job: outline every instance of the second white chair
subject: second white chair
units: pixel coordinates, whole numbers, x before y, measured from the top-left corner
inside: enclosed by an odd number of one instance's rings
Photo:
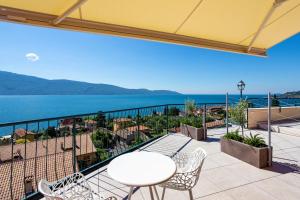
[[[191,153],[178,153],[172,158],[176,164],[177,166],[177,170],[176,174],[167,181],[163,183],[159,186],[163,187],[163,189],[162,200],[164,199],[165,192],[166,188],[183,191],[189,191],[190,200],[193,200],[192,188],[197,184],[200,174],[203,163],[207,155],[205,151],[201,148],[197,148],[196,150]]]

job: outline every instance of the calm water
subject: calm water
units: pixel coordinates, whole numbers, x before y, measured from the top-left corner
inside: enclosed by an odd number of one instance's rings
[[[41,118],[56,117],[68,115],[89,113],[92,112],[105,111],[119,109],[164,104],[179,104],[183,103],[188,99],[192,99],[200,103],[211,103],[216,102],[218,103],[225,102],[225,95],[147,95],[71,95],[62,96],[52,95],[34,96],[28,95],[30,96],[0,96],[0,123],[36,119]],[[238,99],[238,95],[232,95],[229,99]],[[260,97],[263,95],[246,95],[249,97]]]

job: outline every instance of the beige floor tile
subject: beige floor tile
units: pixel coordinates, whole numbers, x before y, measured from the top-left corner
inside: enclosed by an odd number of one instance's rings
[[[199,198],[194,198],[197,200],[236,200],[234,199],[230,196],[225,193],[226,192],[222,192],[220,193],[219,193],[203,197]]]
[[[222,152],[220,152],[220,153],[212,155],[210,158],[221,165],[231,165],[236,163],[240,163],[241,161],[229,155]]]
[[[203,166],[202,167],[203,170],[207,170],[217,168],[223,166],[223,164],[212,159],[210,159],[212,158],[208,156],[208,157],[204,162]]]
[[[295,137],[288,136],[281,134],[273,135],[274,153],[274,163],[273,168],[259,169],[226,154],[220,152],[220,146],[218,139],[223,132],[224,134],[224,129],[209,130],[209,141],[196,141],[179,134],[174,134],[163,138],[159,141],[147,147],[146,151],[156,151],[166,155],[170,155],[179,149],[183,152],[192,152],[196,147],[201,147],[207,151],[208,156],[205,162],[198,182],[193,190],[194,198],[202,200],[296,200],[300,200],[300,171],[289,173],[299,168],[300,151],[299,153],[300,138],[294,139]],[[129,191],[129,187],[120,184],[109,177],[105,170],[99,176],[95,173],[91,174],[90,182],[93,190],[98,191],[98,185],[100,186],[99,191],[109,195],[115,196],[119,199],[126,199]],[[168,189],[166,192],[165,200],[189,200],[188,191],[177,191]],[[150,200],[150,193],[147,187],[136,189],[132,197],[133,200]],[[278,162],[296,166],[294,170],[284,165],[278,164]],[[159,195],[161,196],[163,188],[157,187]],[[265,131],[259,131],[266,137],[267,135]]]
[[[241,163],[229,166],[225,166],[224,169],[226,169],[235,173],[236,176],[242,177],[246,179],[250,182],[258,181],[261,180],[276,176],[280,175],[280,173],[279,173],[264,169],[260,169],[253,166],[247,163],[243,162]]]
[[[253,184],[253,185],[258,187],[264,191],[277,198],[281,200],[299,200],[300,198],[300,191],[299,187],[293,187],[295,186],[291,185],[291,182],[287,183],[286,182],[281,180],[277,177],[278,178],[273,178],[258,182]]]
[[[265,192],[259,188],[254,186],[251,184],[243,186],[237,188],[226,191],[226,195],[227,194],[236,200],[281,200],[275,198],[269,194]]]
[[[222,191],[222,189],[218,187],[203,176],[200,175],[199,181],[198,182],[194,188],[192,190],[195,198],[197,198],[210,195],[218,192]]]
[[[220,168],[204,171],[202,175],[206,177],[207,179],[218,187],[224,190],[229,189],[236,187],[240,185],[243,185],[250,182],[248,180],[238,175],[233,171],[227,170],[222,167],[223,168]]]
[[[294,187],[299,189],[300,191],[300,176],[295,176],[294,173],[289,173],[287,174],[283,174],[285,175],[278,176],[278,179],[292,186],[294,186]]]

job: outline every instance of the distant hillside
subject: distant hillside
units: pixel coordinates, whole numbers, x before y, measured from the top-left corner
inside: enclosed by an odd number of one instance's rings
[[[291,92],[287,92],[283,94],[282,93],[282,97],[295,98],[300,98],[300,91],[295,91]]]
[[[169,95],[180,94],[174,91],[164,90],[159,90],[137,89],[129,89],[107,84],[95,84],[91,83],[68,80],[51,80],[30,76],[1,71],[0,72],[0,95],[127,95],[142,94],[165,95]]]

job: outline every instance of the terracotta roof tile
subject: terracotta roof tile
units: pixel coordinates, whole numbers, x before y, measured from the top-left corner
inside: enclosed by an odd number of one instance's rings
[[[20,137],[22,137],[26,135],[26,130],[21,128],[20,129],[16,129],[15,132],[15,134],[19,136]],[[36,134],[30,131],[27,131],[27,135],[33,135]]]
[[[25,179],[31,176],[32,178],[32,185],[35,192],[37,188],[37,183],[42,179],[46,179],[49,181],[54,181],[62,178],[68,175],[73,173],[72,156],[72,151],[67,151],[67,152],[45,156],[25,160],[13,161],[13,172],[12,185],[13,199],[22,199],[24,196],[24,170],[25,172]],[[0,199],[11,199],[10,179],[11,167],[11,162],[0,164],[0,171],[1,175],[0,188],[1,188],[0,195],[1,195]],[[76,163],[76,171],[78,171],[78,167]]]
[[[66,149],[72,148],[72,136],[68,136],[64,137],[60,137],[46,140],[42,140],[30,142],[25,144],[13,144],[13,153],[20,151],[22,158],[27,159],[43,156],[62,152]],[[91,138],[91,134],[82,134],[76,136],[76,146],[77,144],[76,153],[77,155],[89,153],[96,152],[96,149],[92,142]],[[0,162],[5,162],[11,160],[11,155],[12,149],[11,145],[2,145],[0,148]],[[26,154],[24,153],[26,148]]]
[[[72,151],[67,149],[72,149],[72,136],[68,136],[66,137],[61,137],[52,139],[30,142],[26,144],[17,144],[13,145],[14,149],[14,154],[16,155],[20,154],[23,159],[13,161],[13,178],[12,183],[13,199],[21,199],[24,195],[24,170],[25,172],[25,180],[32,175],[33,181],[33,188],[36,192],[36,184],[41,179],[46,179],[49,181],[54,181],[62,178],[69,174],[73,173],[73,166]],[[0,158],[2,162],[0,162],[0,172],[1,176],[0,187],[0,199],[11,199],[10,181],[11,165],[11,145],[0,146]],[[80,155],[95,152],[97,151],[91,140],[90,134],[76,135],[76,155]],[[78,170],[77,162],[76,164],[76,170]],[[26,147],[26,157],[25,154],[25,145]]]

